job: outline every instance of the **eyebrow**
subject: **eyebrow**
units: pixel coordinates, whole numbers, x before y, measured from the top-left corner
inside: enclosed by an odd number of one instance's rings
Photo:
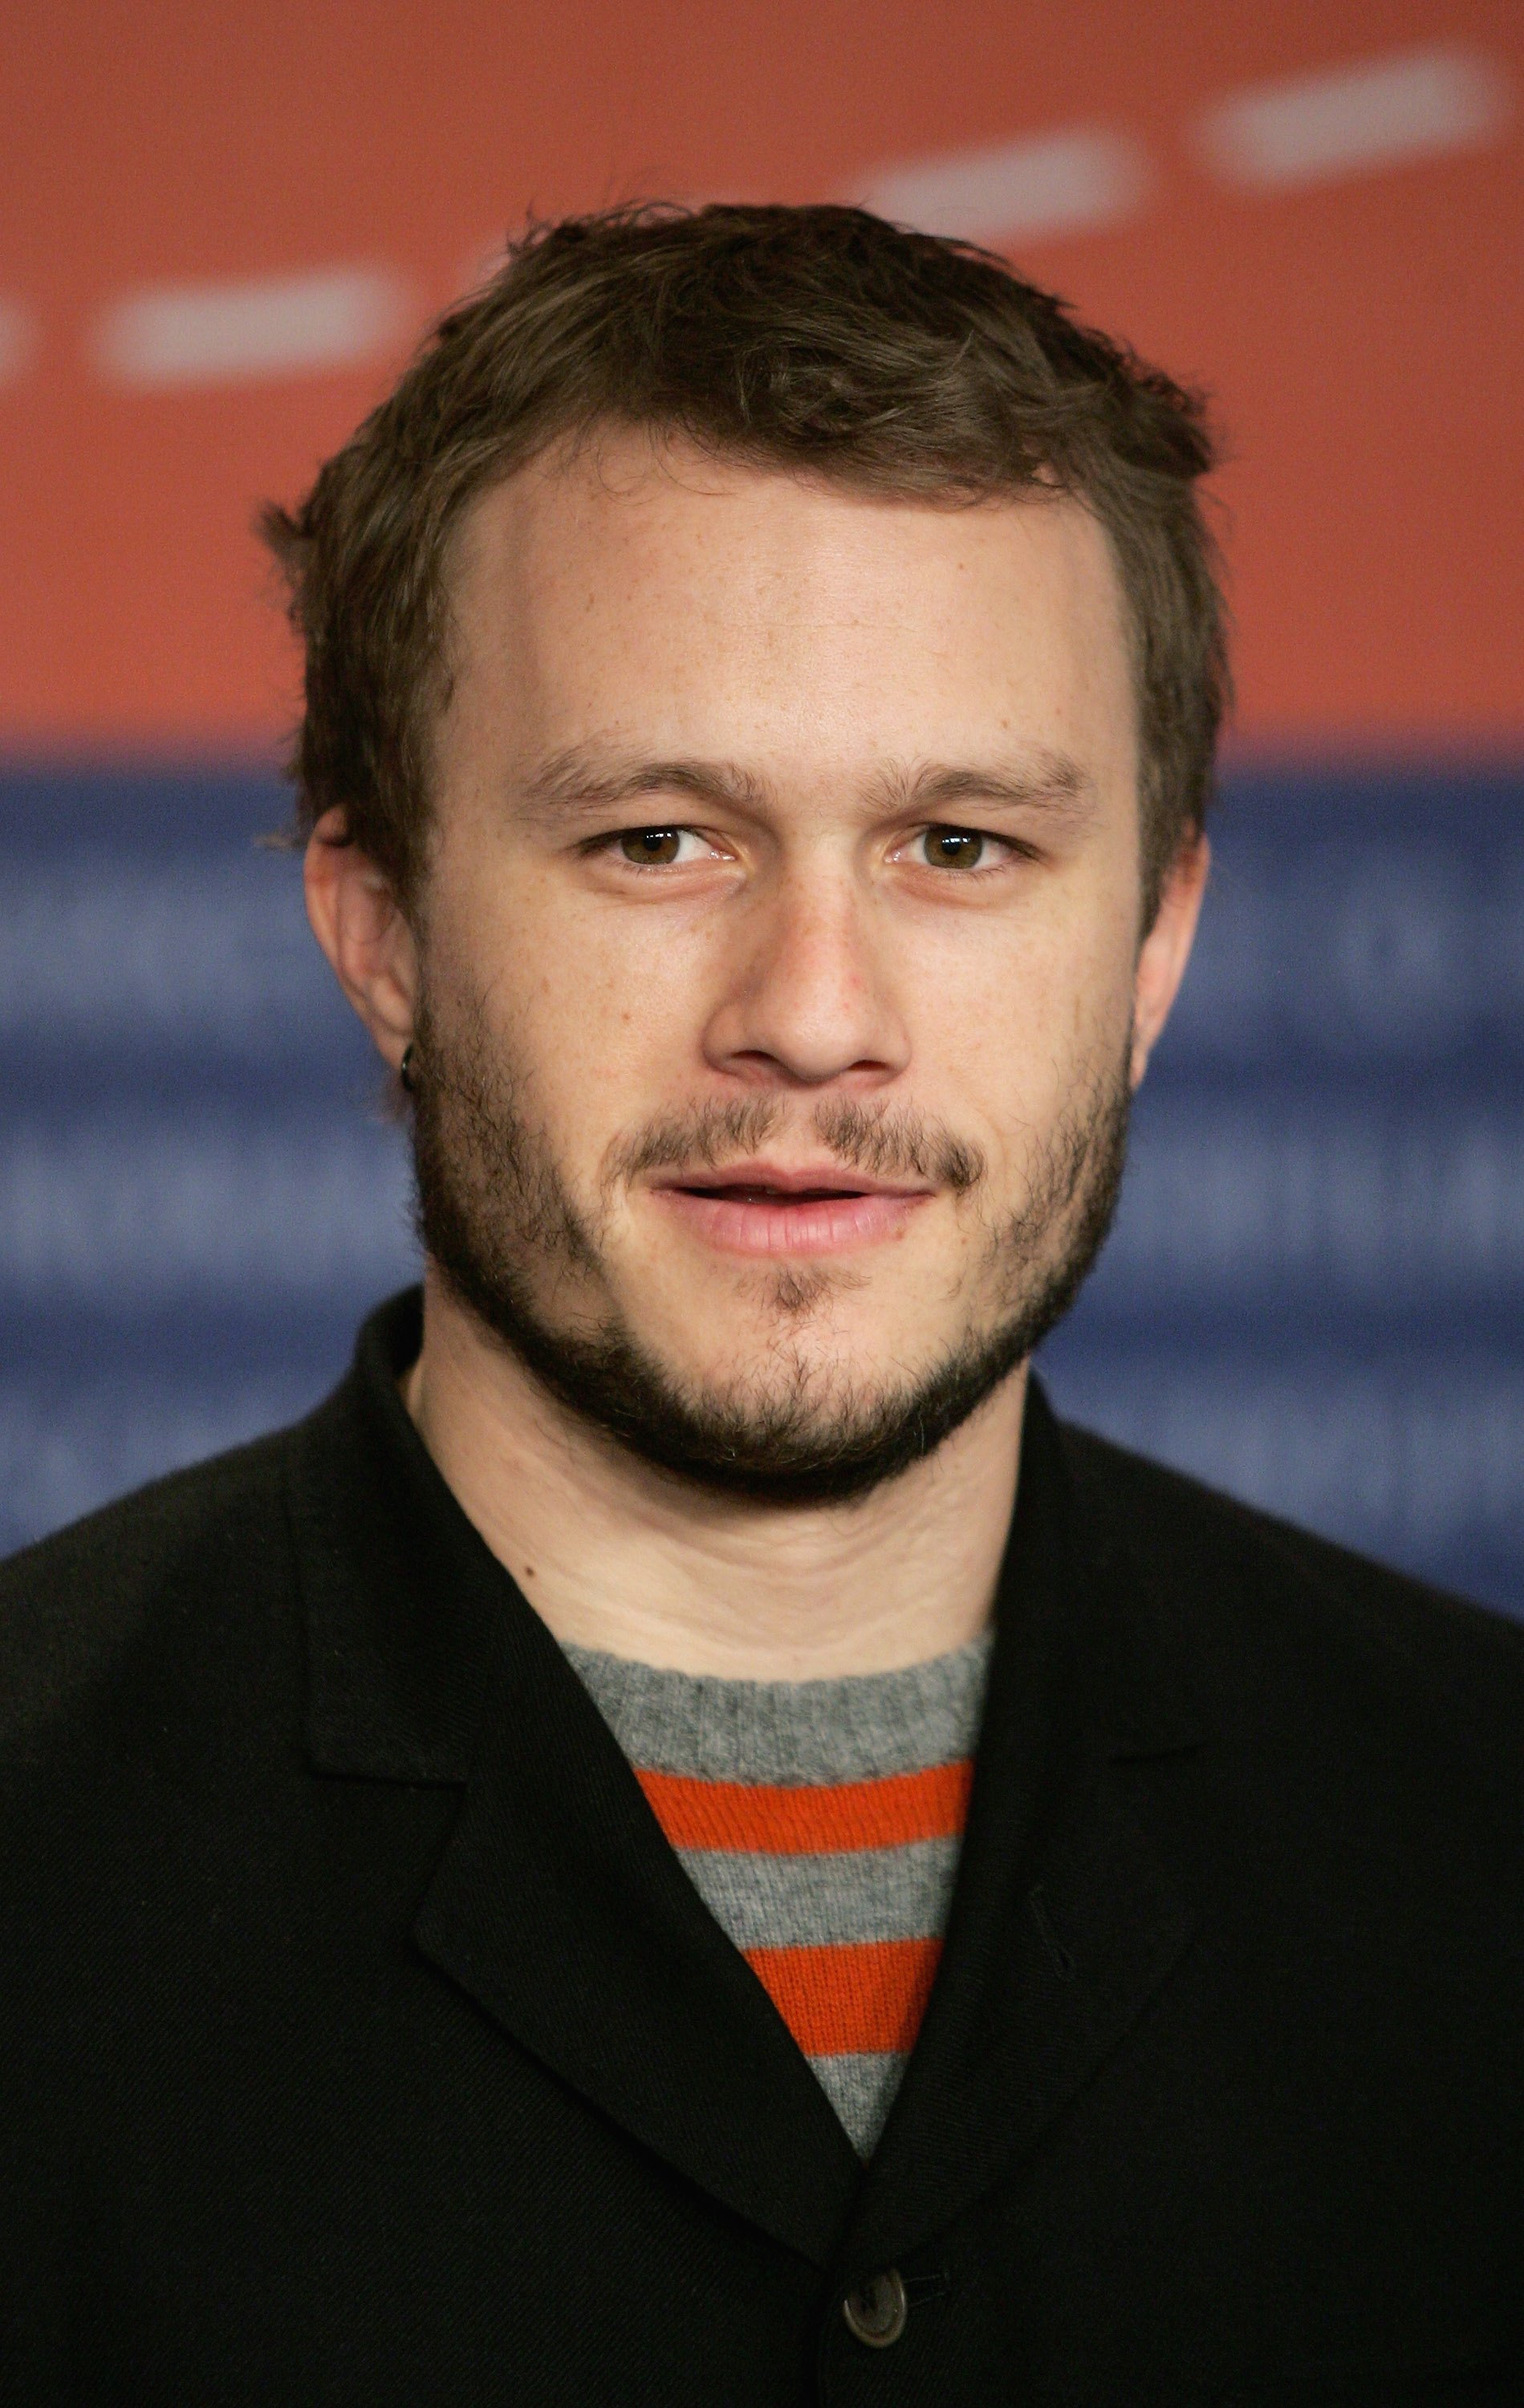
[[[915,768],[893,767],[876,780],[876,794],[890,810],[920,810],[969,802],[1012,808],[1054,807],[1062,810],[1087,804],[1093,796],[1093,781],[1072,757],[1045,747],[1035,747],[1012,759],[968,765],[923,764]]]
[[[575,745],[549,757],[531,773],[520,791],[531,807],[558,814],[601,813],[648,796],[681,796],[699,802],[760,810],[773,798],[767,781],[737,763],[696,758],[620,759],[593,745]],[[873,801],[890,811],[928,811],[969,802],[995,808],[1052,808],[1065,814],[1093,799],[1093,781],[1075,760],[1047,747],[1034,747],[1015,757],[983,764],[889,765],[869,782]]]
[[[591,746],[572,746],[541,764],[526,781],[521,793],[532,806],[559,812],[603,811],[649,794],[682,795],[700,801],[760,809],[769,797],[764,781],[733,763],[688,758],[633,760],[611,759]]]

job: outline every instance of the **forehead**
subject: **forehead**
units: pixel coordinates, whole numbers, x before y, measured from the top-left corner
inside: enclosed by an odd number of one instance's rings
[[[487,494],[467,513],[449,567],[456,675],[450,716],[529,746],[612,732],[660,740],[819,744],[851,737],[913,752],[978,729],[1088,750],[1132,750],[1132,681],[1119,584],[1106,537],[1080,504],[1050,493],[960,508],[858,491],[820,480],[710,456],[684,443],[615,432],[568,456],[548,455]]]

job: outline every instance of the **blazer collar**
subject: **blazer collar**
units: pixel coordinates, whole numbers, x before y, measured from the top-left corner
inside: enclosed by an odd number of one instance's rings
[[[1115,2051],[1186,1947],[1194,1920],[1183,1889],[1133,1814],[1119,1767],[1191,1752],[1200,1741],[1166,1600],[1151,1595],[1101,1498],[1076,1478],[1064,1436],[1034,1383],[1025,1422],[1018,1502],[999,1589],[997,1639],[962,1856],[942,1959],[922,2030],[846,2242],[848,2280],[920,2247],[1035,2145]]]
[[[396,1380],[420,1342],[417,1292],[386,1305],[363,1330],[350,1377],[292,1439],[289,1495],[309,1633],[308,1754],[320,1773],[462,1787],[463,1803],[413,1930],[420,1951],[507,2032],[666,2163],[809,2260],[874,2266],[933,2235],[1041,2133],[1115,2046],[1184,1945],[1189,1920],[1116,1785],[1113,1759],[1177,1752],[1194,1740],[1167,1621],[1067,1463],[1062,1437],[1034,1383],[1028,1404],[1017,1512],[1000,1584],[997,1641],[958,1890],[926,2024],[881,2146],[866,2177],[819,2086],[749,1969],[712,1921],[666,1842],[624,1757],[554,1640],[451,1497],[404,1410]]]
[[[660,2157],[728,2206],[819,2265],[830,2259],[861,2182],[862,2166],[824,2095],[748,1967],[712,1920],[665,1840],[623,1755],[557,1643],[455,1502],[405,1412],[396,1380],[419,1343],[418,1297],[397,1298],[365,1325],[349,1380],[292,1438],[289,1492],[309,1630],[308,1753],[322,1773],[461,1786],[463,1803],[412,1930],[421,1953],[520,2043]]]
[[[501,1657],[506,1624],[529,1608],[445,1485],[405,1409],[398,1382],[421,1344],[421,1292],[414,1288],[377,1310],[361,1330],[350,1372],[333,1397],[292,1433],[288,1491],[309,1636],[307,1742],[312,1763],[321,1771],[406,1782],[465,1784],[475,1755],[485,1690]]]

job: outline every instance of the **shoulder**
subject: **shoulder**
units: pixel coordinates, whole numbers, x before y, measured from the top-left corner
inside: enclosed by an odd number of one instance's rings
[[[293,1584],[284,1494],[289,1432],[279,1432],[159,1482],[108,1506],[0,1563],[0,1767],[70,1755],[103,1714],[119,1722],[143,1702],[151,1670],[177,1688],[211,1664],[247,1667],[249,1646]]]
[[[1421,1785],[1424,1767],[1443,1756],[1517,1793],[1524,1756],[1524,1624],[1433,1587],[1067,1424],[1061,1439],[1085,1514],[1106,1549],[1121,1554],[1167,1618],[1189,1685],[1221,1717],[1250,1730],[1322,1731],[1357,1755],[1366,1744]]]

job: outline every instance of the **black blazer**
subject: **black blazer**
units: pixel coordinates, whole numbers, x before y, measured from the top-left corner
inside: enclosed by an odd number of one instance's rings
[[[377,1314],[338,1394],[302,1426],[152,1488],[14,1559],[0,1574],[0,2401],[315,2408],[1023,2402],[1023,2408],[1189,2408],[1195,2402],[1524,2401],[1519,1752],[1524,1634],[1060,1426],[1033,1394],[965,1853],[927,2023],[876,2157],[864,2171],[768,1999],[691,1890],[610,1735],[547,1631],[452,1501],[401,1409],[394,1374],[417,1341],[416,1297]],[[847,2329],[843,2296],[892,2267],[909,2303],[900,2338],[871,2348]]]

